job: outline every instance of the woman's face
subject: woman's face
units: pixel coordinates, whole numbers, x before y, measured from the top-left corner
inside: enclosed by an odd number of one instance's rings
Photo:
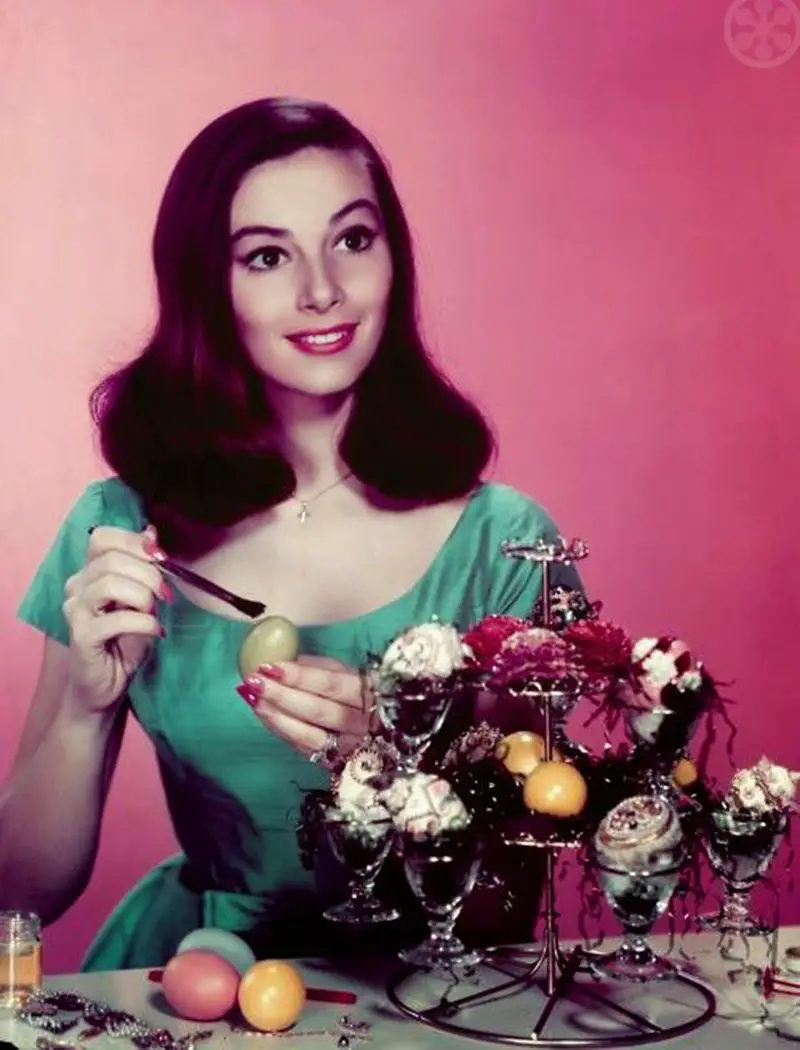
[[[325,397],[350,390],[375,355],[384,328],[392,278],[392,261],[370,175],[359,157],[320,149],[305,149],[289,157],[263,163],[246,174],[233,199],[231,209],[231,298],[240,336],[255,366],[267,377],[275,393],[282,391]]]

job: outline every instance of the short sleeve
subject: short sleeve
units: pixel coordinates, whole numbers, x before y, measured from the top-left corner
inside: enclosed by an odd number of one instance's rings
[[[540,538],[553,543],[560,534],[558,527],[546,511],[533,500],[508,486],[495,485],[493,494],[492,523],[498,549],[503,540],[534,541]],[[542,589],[542,569],[539,564],[500,556],[493,564],[491,612],[523,617],[529,616],[536,601],[540,598]],[[583,584],[574,565],[557,564],[551,568],[551,586],[560,586],[583,591]]]
[[[69,631],[62,610],[66,580],[80,569],[85,562],[90,530],[100,524],[139,531],[145,526],[144,516],[139,498],[118,479],[112,478],[90,484],[72,508],[59,530],[18,609],[18,618],[65,645],[69,644]]]

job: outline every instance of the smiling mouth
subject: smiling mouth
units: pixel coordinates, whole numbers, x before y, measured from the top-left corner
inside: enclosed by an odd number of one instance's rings
[[[330,354],[340,352],[348,347],[352,342],[358,324],[345,324],[328,329],[312,331],[312,330],[294,333],[285,337],[296,347],[303,352],[311,354]]]

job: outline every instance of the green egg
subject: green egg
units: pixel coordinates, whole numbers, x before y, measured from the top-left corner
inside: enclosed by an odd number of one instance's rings
[[[270,615],[260,620],[248,633],[239,649],[238,664],[242,679],[257,672],[259,666],[280,661],[294,661],[299,654],[300,644],[299,630],[291,621],[284,617],[276,615]]]

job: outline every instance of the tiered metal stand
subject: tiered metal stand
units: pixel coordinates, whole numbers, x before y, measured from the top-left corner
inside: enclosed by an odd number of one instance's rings
[[[556,857],[560,850],[579,847],[579,841],[541,841],[530,835],[508,838],[506,843],[545,851],[545,885],[541,943],[529,946],[489,948],[475,976],[454,974],[440,995],[429,990],[436,977],[407,966],[390,980],[386,993],[393,1005],[409,1017],[441,1030],[493,1043],[516,1046],[563,1047],[616,1047],[646,1045],[681,1036],[700,1028],[714,1016],[717,1001],[704,983],[680,971],[657,987],[670,989],[670,995],[663,996],[658,1020],[636,1009],[643,987],[634,983],[600,981],[593,975],[592,964],[603,956],[577,947],[565,952],[560,948],[555,883]],[[545,625],[551,623],[550,592],[552,564],[567,564],[584,558],[589,552],[582,540],[569,543],[505,543],[502,550],[506,556],[538,562],[542,568],[542,619]],[[536,996],[536,1012],[518,1035],[501,1029],[512,1011],[497,1005],[524,992]],[[544,718],[545,756],[549,761],[553,750],[553,696],[543,689],[535,694]],[[568,1017],[564,1009],[554,1018],[560,1004],[572,1007]],[[476,991],[467,991],[477,978],[482,986]],[[425,1006],[419,1001],[427,997],[436,1000]],[[485,1016],[484,1027],[478,1024],[480,1013]],[[498,975],[496,984],[486,979]],[[558,1019],[558,1032],[551,1031]]]

